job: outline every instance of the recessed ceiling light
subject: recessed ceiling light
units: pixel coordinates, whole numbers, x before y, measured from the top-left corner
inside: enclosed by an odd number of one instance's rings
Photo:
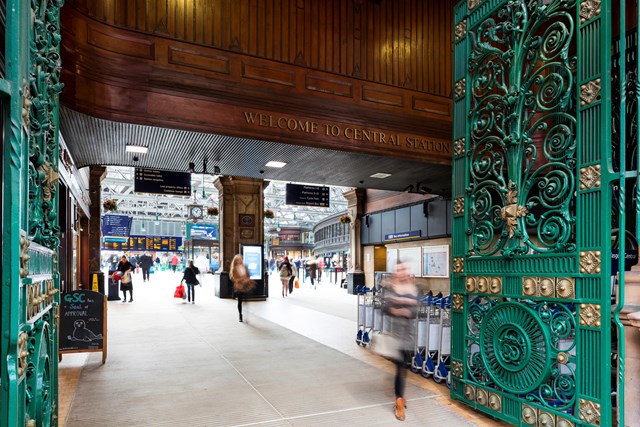
[[[392,175],[391,174],[385,173],[376,173],[370,176],[370,177],[374,178],[383,179],[388,177]]]
[[[129,152],[146,154],[148,151],[148,147],[136,145],[127,144],[126,147],[126,151]]]
[[[276,168],[280,168],[284,167],[287,163],[283,162],[275,161],[270,161],[264,166]]]

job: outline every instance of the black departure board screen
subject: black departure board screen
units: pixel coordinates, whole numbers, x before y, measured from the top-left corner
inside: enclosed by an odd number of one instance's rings
[[[318,186],[294,184],[286,184],[286,205],[326,207],[330,207],[330,191],[329,187],[323,186]]]
[[[191,174],[186,172],[175,172],[149,169],[135,168],[134,192],[139,193],[145,193],[169,195],[191,196]]]

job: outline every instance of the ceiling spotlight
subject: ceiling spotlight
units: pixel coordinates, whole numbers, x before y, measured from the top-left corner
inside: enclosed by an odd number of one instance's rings
[[[264,166],[276,168],[280,168],[284,167],[287,163],[278,161],[270,161]]]
[[[144,146],[130,144],[126,144],[126,151],[129,152],[145,154],[148,152],[148,147]]]

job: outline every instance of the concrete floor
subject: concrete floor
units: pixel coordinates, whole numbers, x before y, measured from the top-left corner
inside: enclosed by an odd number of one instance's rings
[[[64,354],[59,367],[60,379],[59,409],[60,425],[68,427],[138,426],[386,426],[399,424],[393,413],[393,364],[355,344],[357,297],[327,281],[312,289],[306,283],[286,298],[281,297],[279,281],[274,276],[269,299],[249,303],[244,309],[246,322],[238,323],[236,300],[218,299],[214,295],[212,275],[207,276],[202,287],[196,287],[196,304],[187,304],[173,298],[173,292],[181,277],[178,273],[158,272],[145,284],[140,274],[134,277],[134,303],[108,302],[108,343],[106,364],[101,363],[102,353]],[[450,399],[447,386],[408,371],[407,376],[407,418],[404,425],[491,426],[505,425]]]

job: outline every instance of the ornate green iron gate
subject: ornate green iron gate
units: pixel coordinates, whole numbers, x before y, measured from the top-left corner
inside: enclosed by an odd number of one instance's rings
[[[453,225],[452,396],[483,412],[519,426],[612,426],[610,257],[611,231],[611,88],[611,25],[605,20],[611,5],[597,0],[468,0],[455,6]]]
[[[2,72],[0,79],[0,108],[3,127],[2,176],[2,269],[0,329],[1,375],[0,426],[57,426],[58,300],[57,250],[59,242],[57,185],[58,155],[58,96],[61,90],[59,45],[60,41],[59,16],[62,0],[5,0],[0,3],[0,14],[3,21]]]

